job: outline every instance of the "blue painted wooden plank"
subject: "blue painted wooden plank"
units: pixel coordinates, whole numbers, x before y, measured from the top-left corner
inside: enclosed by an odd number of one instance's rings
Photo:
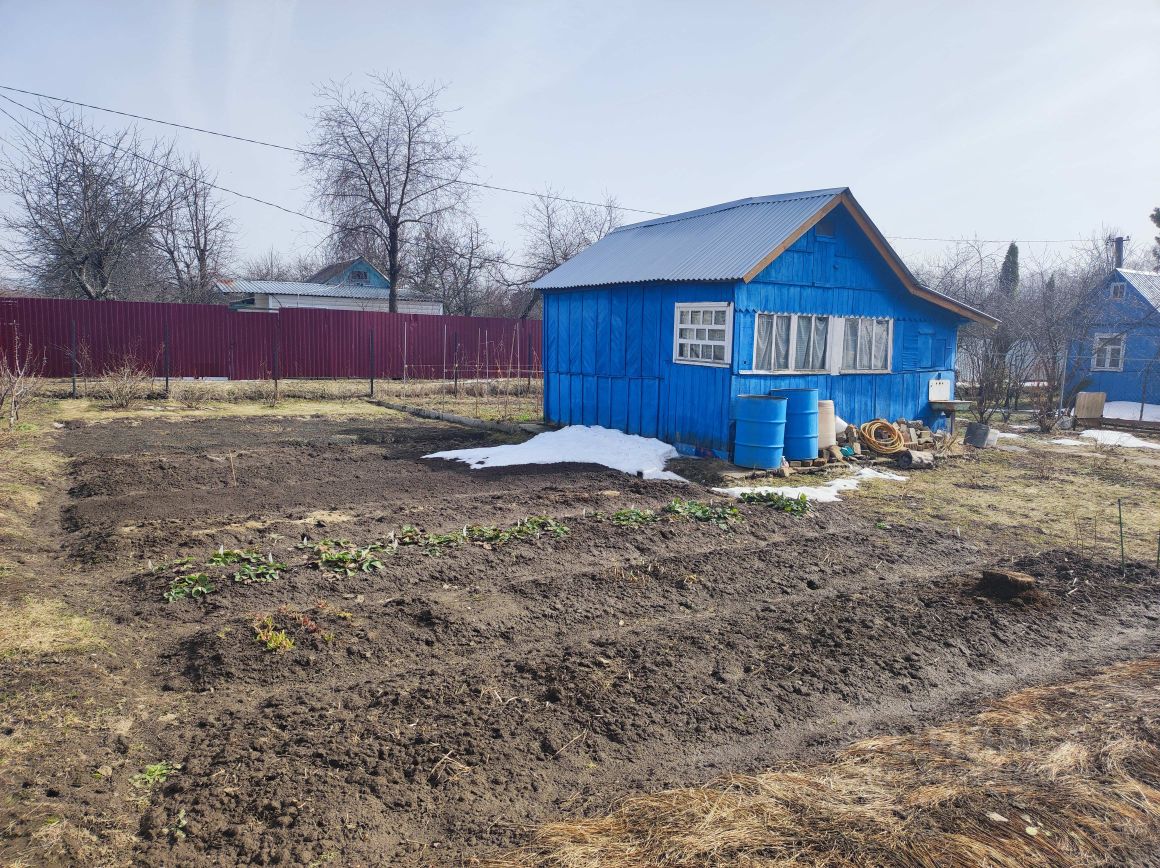
[[[639,377],[643,374],[642,363],[642,291],[640,287],[627,287],[626,292],[625,351],[626,359],[625,374],[630,377]]]
[[[581,424],[588,425],[598,425],[598,396],[597,377],[585,374],[582,378],[582,407]]]
[[[596,423],[604,427],[612,427],[612,415],[611,404],[612,390],[610,377],[601,376],[596,378],[597,384],[597,406]]]
[[[611,291],[609,310],[609,354],[608,373],[613,376],[624,377],[626,370],[626,322],[627,318],[628,292],[624,287],[613,287]]]
[[[639,376],[627,379],[628,394],[626,398],[627,408],[627,416],[625,430],[629,433],[640,434],[642,430],[641,425],[642,382]]]
[[[629,413],[629,380],[624,376],[610,378],[609,383],[611,392],[610,397],[610,413],[608,427],[620,430],[627,430]]]
[[[641,385],[641,408],[640,431],[641,435],[649,437],[657,437],[659,433],[659,404],[660,380],[655,378],[645,378],[640,381]]]
[[[596,321],[595,325],[596,347],[596,360],[595,373],[599,375],[608,375],[612,373],[611,356],[611,289],[605,288],[593,293],[596,303]]]

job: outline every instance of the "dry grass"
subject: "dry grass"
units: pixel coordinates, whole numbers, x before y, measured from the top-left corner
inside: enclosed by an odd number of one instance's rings
[[[639,868],[654,866],[906,865],[910,866],[971,865],[1016,866],[1115,863],[1160,828],[1160,753],[1149,724],[1160,711],[1160,659],[1121,664],[1096,677],[1015,693],[971,719],[911,736],[876,738],[857,742],[828,763],[728,778],[711,786],[630,797],[609,816],[552,823],[538,829],[529,847],[500,859],[494,865],[569,868]]]
[[[1024,438],[1025,452],[1011,452],[993,449],[974,451],[969,456],[942,461],[935,470],[909,473],[907,483],[884,482],[868,484],[851,496],[852,506],[892,525],[905,526],[917,521],[943,526],[946,532],[977,536],[979,528],[985,528],[995,536],[1037,547],[1058,546],[1119,560],[1117,499],[1123,499],[1126,556],[1151,562],[1155,559],[1160,518],[1160,464],[1152,450],[1114,448],[1100,452],[1046,445],[1046,439]]]
[[[376,397],[382,399],[465,416],[497,421],[536,422],[543,419],[543,383],[541,379],[504,379],[445,381],[385,381],[376,385]]]
[[[102,647],[104,643],[93,623],[87,618],[68,612],[61,601],[39,599],[29,597],[16,604],[0,602],[0,660],[13,657],[88,651]]]

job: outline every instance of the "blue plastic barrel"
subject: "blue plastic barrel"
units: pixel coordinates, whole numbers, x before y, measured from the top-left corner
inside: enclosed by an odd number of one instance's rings
[[[787,406],[785,399],[768,395],[739,395],[733,403],[733,417],[736,421],[734,445],[734,464],[745,467],[763,469],[774,469],[782,465]]]
[[[770,396],[786,398],[787,403],[784,442],[784,454],[787,460],[815,460],[818,456],[818,409],[819,391],[815,388],[789,388],[770,390]]]

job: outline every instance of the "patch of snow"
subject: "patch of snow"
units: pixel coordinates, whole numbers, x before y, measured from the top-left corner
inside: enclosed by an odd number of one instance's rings
[[[996,436],[1000,439],[1024,439],[1020,434],[1005,432],[998,432]]]
[[[1141,419],[1141,403],[1129,401],[1113,401],[1105,403],[1103,416],[1107,418],[1136,421]],[[1144,403],[1143,408],[1143,421],[1160,421],[1160,405]]]
[[[1082,441],[1070,438],[1058,438],[1050,441],[1052,444],[1068,446],[1080,446],[1085,445]]]
[[[795,498],[805,495],[807,499],[814,502],[827,503],[840,501],[840,492],[856,490],[863,479],[881,479],[895,481],[906,481],[908,477],[887,471],[881,471],[871,468],[862,468],[851,476],[839,478],[818,486],[762,486],[714,488],[715,492],[739,498],[744,493],[778,493],[786,497]]]
[[[1099,429],[1101,430],[1086,430],[1081,433],[1081,437],[1088,438],[1105,445],[1129,448],[1139,448],[1160,449],[1160,443],[1141,439],[1130,433]]]
[[[681,476],[663,469],[667,460],[679,456],[675,448],[655,438],[647,438],[597,426],[570,426],[557,430],[539,434],[520,444],[445,451],[429,454],[423,457],[463,461],[473,469],[535,464],[548,464],[569,462],[598,464],[633,475],[639,474],[648,479],[663,479],[685,481]]]
[[[888,471],[883,471],[870,467],[860,469],[854,474],[855,478],[864,479],[881,479],[893,481],[907,481],[908,477]]]

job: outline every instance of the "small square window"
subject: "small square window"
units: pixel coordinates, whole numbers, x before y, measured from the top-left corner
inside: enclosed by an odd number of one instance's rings
[[[1126,286],[1124,282],[1119,281],[1117,282],[1113,282],[1110,286],[1110,295],[1113,300],[1119,300],[1125,297]]]
[[[706,365],[728,365],[731,361],[731,330],[732,308],[729,303],[713,302],[698,304],[680,303],[676,305],[674,344],[674,361]]]

